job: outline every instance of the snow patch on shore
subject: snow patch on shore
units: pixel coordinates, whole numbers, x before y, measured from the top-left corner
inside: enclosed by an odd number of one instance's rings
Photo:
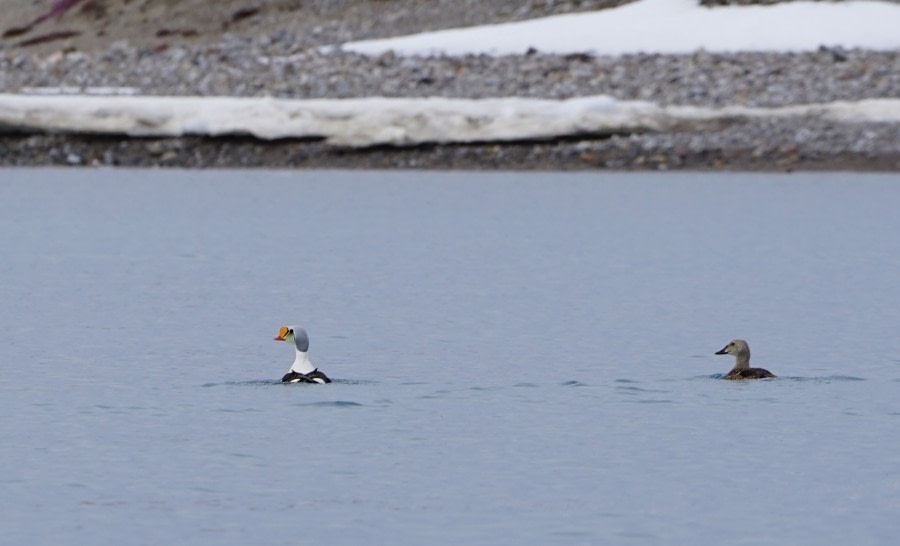
[[[870,0],[847,1],[838,3],[803,1],[761,6],[702,7],[696,0],[640,0],[619,7],[598,11],[554,16],[519,22],[428,32],[395,38],[350,42],[340,46],[346,51],[375,55],[390,51],[407,56],[487,54],[495,55],[522,54],[531,49],[547,53],[591,53],[599,55],[618,55],[636,53],[688,54],[701,49],[714,52],[758,51],[811,51],[823,46],[880,50],[900,49],[900,4]]]
[[[23,132],[59,132],[153,137],[250,135],[263,140],[290,138],[321,138],[331,145],[358,147],[381,145],[412,146],[427,143],[506,142],[624,133],[669,132],[677,130],[700,130],[725,122],[754,117],[817,116],[841,122],[900,122],[900,99],[880,99],[768,108],[735,106],[723,108],[687,106],[664,106],[642,101],[620,101],[608,96],[593,96],[562,100],[519,98],[471,99],[430,98],[424,99],[380,98],[299,100],[264,98],[127,96],[0,95],[0,130]]]

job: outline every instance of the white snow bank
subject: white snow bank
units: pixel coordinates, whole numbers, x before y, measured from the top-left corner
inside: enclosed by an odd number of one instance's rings
[[[342,45],[344,50],[375,55],[391,50],[402,55],[522,54],[531,48],[543,52],[564,54],[586,52],[602,55],[616,55],[641,52],[682,54],[702,49],[709,51],[793,51],[815,50],[821,46],[889,50],[900,48],[900,5],[870,0],[849,1],[837,3],[802,1],[765,6],[701,7],[696,0],[640,0],[614,9],[548,17],[520,22],[423,33],[397,38],[353,42]]]
[[[817,115],[838,121],[867,121],[900,122],[900,99],[878,99],[776,108],[729,107],[721,109],[681,106],[663,107],[649,102],[619,101],[607,96],[584,97],[560,101],[522,98],[470,99],[431,98],[427,99],[378,98],[299,100],[263,98],[120,96],[33,96],[0,94],[0,129],[31,132],[64,132],[152,137],[249,135],[262,139],[297,138],[321,138],[333,145],[352,146],[392,145],[405,146],[426,143],[450,143],[549,139],[558,137],[700,129],[715,123],[744,117]]]

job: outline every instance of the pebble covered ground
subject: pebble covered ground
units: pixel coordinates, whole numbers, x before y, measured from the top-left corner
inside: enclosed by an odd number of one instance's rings
[[[269,96],[291,98],[388,96],[393,97],[447,96],[473,98],[507,96],[562,98],[598,94],[676,105],[722,106],[731,104],[773,106],[882,97],[900,98],[900,53],[821,48],[809,53],[749,53],[673,55],[641,54],[611,57],[582,54],[560,56],[530,52],[515,56],[403,57],[389,53],[369,58],[321,46],[373,36],[372,20],[306,20],[302,25],[251,34],[225,33],[216,42],[188,41],[138,47],[120,41],[96,51],[60,50],[39,53],[0,44],[0,92],[19,92],[27,88],[53,86],[130,88],[141,94]],[[410,149],[378,148],[362,150],[336,149],[311,140],[289,140],[267,143],[246,139],[130,139],[76,135],[0,134],[0,165],[64,164],[216,167],[239,166],[574,169],[614,168],[618,169],[717,168],[782,170],[848,168],[866,170],[897,170],[900,166],[900,123],[831,123],[816,118],[742,121],[713,131],[613,136],[586,140],[417,147]],[[468,9],[452,11],[461,24],[472,19],[479,5],[491,4],[482,20],[510,16],[499,9],[511,3],[464,2]],[[406,32],[427,26],[429,3],[407,1],[420,7],[393,29]],[[619,0],[563,3],[568,11],[625,3]],[[550,3],[531,2],[529,6],[551,11]],[[358,13],[381,2],[359,2]],[[531,13],[520,8],[518,19]]]

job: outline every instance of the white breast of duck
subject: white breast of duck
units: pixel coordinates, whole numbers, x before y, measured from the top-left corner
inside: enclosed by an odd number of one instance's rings
[[[288,373],[282,377],[282,382],[299,383],[330,383],[331,381],[325,374],[321,372],[313,365],[308,356],[309,339],[305,330],[296,326],[283,326],[280,330],[278,336],[273,340],[293,343],[295,347],[295,359]]]

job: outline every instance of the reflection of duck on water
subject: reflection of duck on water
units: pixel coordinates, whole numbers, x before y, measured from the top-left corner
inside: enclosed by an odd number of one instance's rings
[[[767,370],[760,368],[753,368],[749,367],[750,353],[749,345],[743,340],[737,339],[732,341],[722,349],[714,354],[721,355],[728,354],[736,357],[735,365],[724,377],[724,379],[731,380],[757,379],[764,378],[774,378],[776,376]]]
[[[307,355],[309,344],[308,335],[304,329],[294,326],[286,326],[281,328],[279,334],[274,340],[290,342],[295,345],[295,360],[288,373],[282,377],[282,382],[301,383],[329,383],[332,381],[323,373],[318,371],[312,364]]]

